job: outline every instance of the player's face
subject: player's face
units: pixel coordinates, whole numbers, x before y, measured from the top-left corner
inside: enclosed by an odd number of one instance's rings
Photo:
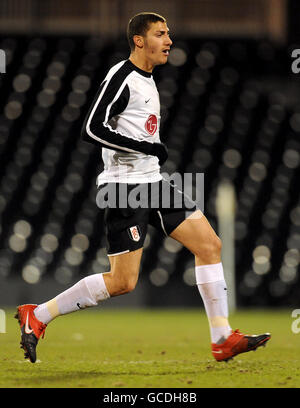
[[[145,55],[147,59],[153,66],[158,65],[165,64],[168,58],[170,49],[172,42],[169,35],[169,30],[166,23],[160,22],[151,23],[149,28],[144,39],[144,49]]]

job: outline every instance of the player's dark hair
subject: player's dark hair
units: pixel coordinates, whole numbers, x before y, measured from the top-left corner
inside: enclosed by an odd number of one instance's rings
[[[156,13],[150,12],[143,12],[138,14],[131,18],[128,24],[127,31],[127,36],[129,45],[132,52],[135,48],[135,44],[133,39],[134,35],[138,35],[145,36],[149,28],[149,23],[155,23],[159,21],[165,23],[166,19],[162,16]]]

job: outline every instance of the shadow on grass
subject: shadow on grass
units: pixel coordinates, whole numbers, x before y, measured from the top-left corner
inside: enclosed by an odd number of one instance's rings
[[[187,376],[198,381],[208,376],[213,376],[217,380],[220,376],[237,375],[244,378],[250,375],[261,375],[264,370],[265,366],[263,362],[255,361],[250,362],[248,361],[236,360],[235,362],[223,363],[204,361],[199,361],[188,364],[182,362],[176,367],[173,361],[168,364],[163,366],[155,362],[151,365],[134,367],[129,363],[125,365],[112,367],[83,367],[71,367],[67,363],[64,367],[60,366],[59,368],[52,364],[51,366],[31,365],[29,362],[27,367],[10,367],[6,372],[7,376],[6,381],[8,387],[28,387],[32,388],[47,387],[57,387],[61,388],[78,385],[81,387],[91,388],[98,387],[110,380],[114,382],[120,379],[129,381],[139,383],[139,379],[142,381],[152,377],[175,378],[176,376],[183,377]]]
[[[80,383],[87,387],[93,387],[96,382],[100,384],[104,381],[106,381],[110,378],[115,379],[120,379],[120,377],[149,378],[155,376],[167,377],[178,376],[194,376],[200,374],[200,370],[196,368],[191,369],[169,370],[160,370],[155,367],[151,370],[113,370],[107,371],[95,370],[91,371],[77,370],[66,372],[60,372],[39,370],[38,372],[32,372],[30,377],[26,377],[23,371],[18,374],[18,378],[12,381],[14,387],[29,387],[33,388],[42,386],[43,387],[64,387],[71,383]],[[90,382],[93,385],[89,385]]]

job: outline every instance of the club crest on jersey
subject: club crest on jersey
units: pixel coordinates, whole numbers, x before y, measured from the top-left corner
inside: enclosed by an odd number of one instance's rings
[[[145,128],[147,132],[151,135],[154,135],[155,131],[156,132],[158,124],[157,121],[157,117],[155,115],[151,114],[148,118],[145,124]]]
[[[136,226],[130,227],[128,230],[130,238],[134,241],[138,242],[140,239],[141,238],[140,233],[139,227],[137,224]]]

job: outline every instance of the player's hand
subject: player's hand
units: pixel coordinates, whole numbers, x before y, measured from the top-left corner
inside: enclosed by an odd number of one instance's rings
[[[161,166],[164,164],[168,157],[168,151],[166,145],[162,143],[153,143],[153,155],[158,157],[159,163],[160,167]]]

